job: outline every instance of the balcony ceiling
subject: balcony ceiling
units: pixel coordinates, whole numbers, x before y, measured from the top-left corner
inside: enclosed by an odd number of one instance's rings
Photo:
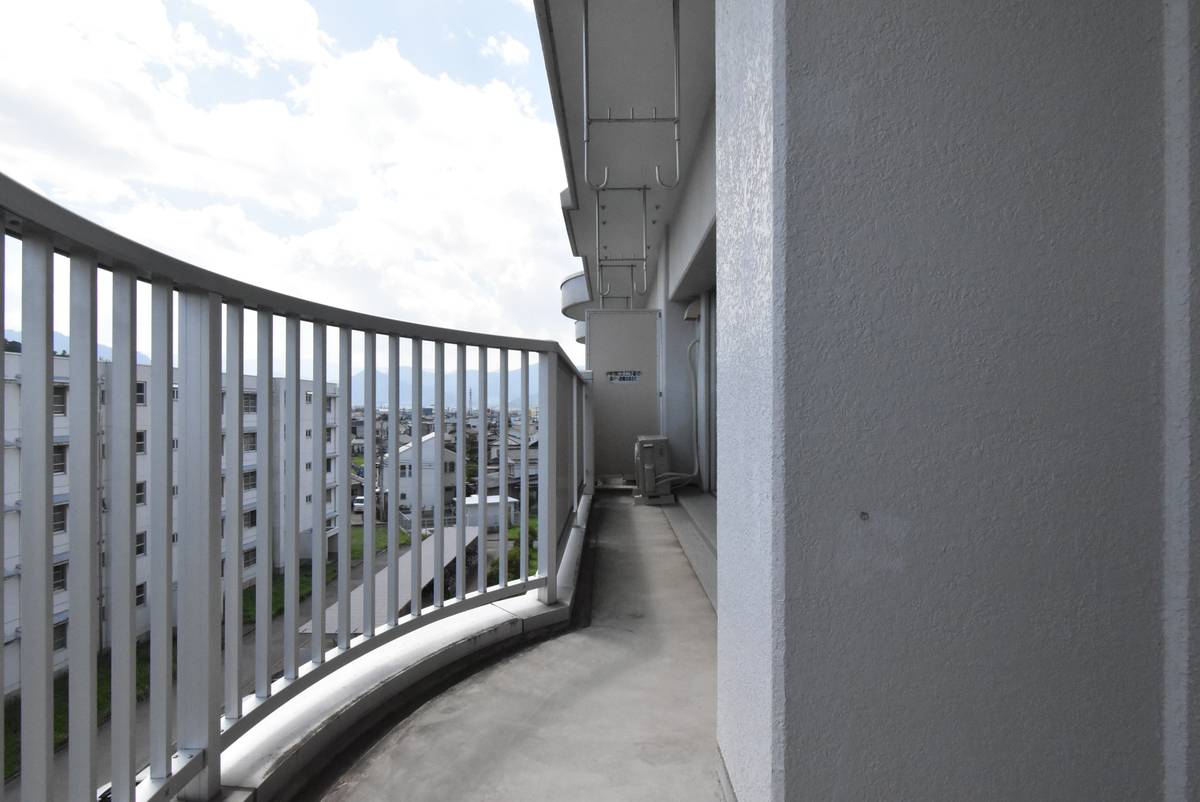
[[[673,130],[671,124],[593,124],[589,159],[594,183],[600,182],[605,165],[609,166],[609,187],[650,186],[647,196],[648,286],[653,286],[655,269],[666,226],[680,199],[703,121],[713,99],[713,0],[680,0],[681,183],[673,190],[663,189],[655,182],[655,166],[660,165],[663,178],[669,182],[674,176]],[[661,118],[673,115],[672,21],[670,0],[590,0],[590,105],[592,118],[629,116],[631,106],[638,117],[650,116],[653,106]],[[601,308],[594,263],[596,248],[596,194],[585,181],[583,161],[582,0],[541,0],[536,7],[569,185],[563,196],[564,218],[574,254],[582,258],[588,297],[586,304],[573,297],[568,316],[580,319],[588,308]],[[603,192],[600,199],[602,256],[635,256],[642,248],[641,199],[638,192]],[[604,281],[611,293],[602,300],[605,308],[644,307],[641,267],[605,266]]]

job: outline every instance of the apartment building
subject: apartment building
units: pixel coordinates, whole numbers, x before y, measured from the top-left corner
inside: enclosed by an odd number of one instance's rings
[[[242,485],[243,566],[256,565],[261,531],[258,524],[260,507],[270,502],[278,507],[283,469],[283,426],[284,380],[272,380],[270,431],[260,429],[261,407],[256,375],[243,377],[241,461],[231,470],[222,460],[222,482],[239,481]],[[4,457],[6,478],[3,501],[4,564],[4,693],[19,690],[20,597],[21,565],[19,554],[21,499],[19,460],[21,444],[19,425],[21,353],[5,353],[3,399],[5,407]],[[54,436],[52,455],[53,487],[53,638],[55,670],[65,667],[70,610],[68,598],[68,569],[70,558],[66,521],[71,502],[68,483],[70,369],[67,357],[54,357],[52,405]],[[138,364],[135,391],[135,595],[135,626],[139,637],[150,631],[149,610],[146,605],[149,572],[150,510],[148,503],[150,410],[148,392],[151,365]],[[97,452],[101,479],[99,529],[95,534],[100,556],[98,586],[102,589],[95,603],[100,612],[100,644],[107,647],[110,638],[104,614],[110,584],[105,547],[109,521],[107,497],[110,476],[105,443],[111,423],[106,394],[111,364],[102,360],[97,366],[99,411]],[[327,425],[324,435],[328,444],[323,469],[328,477],[325,498],[317,501],[307,492],[300,509],[301,532],[310,533],[316,508],[328,532],[334,525],[336,513],[336,472],[335,426]],[[300,406],[301,426],[305,427],[300,453],[311,450],[313,412],[312,382],[301,382],[306,403]],[[269,436],[275,469],[268,489],[268,473],[259,459],[260,446]],[[312,461],[305,458],[300,487],[312,488]],[[327,388],[327,420],[332,420],[336,400],[336,384]],[[271,554],[279,555],[279,512],[271,516],[275,547]],[[310,538],[304,537],[301,558],[311,557]],[[173,438],[175,473],[178,477],[178,438]],[[244,583],[253,585],[254,571],[244,572]],[[178,403],[178,385],[174,386],[173,401]]]

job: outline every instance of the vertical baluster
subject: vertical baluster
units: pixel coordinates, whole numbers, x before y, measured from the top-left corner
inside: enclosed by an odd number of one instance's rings
[[[508,452],[508,349],[499,349],[499,413],[498,446],[498,576],[500,586],[507,585],[508,521],[509,523],[507,458]]]
[[[313,321],[312,475],[312,531],[311,536],[312,558],[311,562],[312,578],[311,616],[312,620],[311,644],[311,660],[318,664],[323,662],[325,647],[325,598],[327,541],[326,536],[326,480],[325,457],[327,344],[325,323]]]
[[[179,574],[178,655],[178,686],[185,691],[177,695],[178,747],[181,752],[203,753],[204,769],[179,797],[188,800],[208,800],[220,790],[220,750],[217,712],[221,699],[220,666],[220,628],[221,600],[219,579],[220,543],[219,447],[220,439],[220,300],[215,294],[184,290],[179,294],[181,371],[180,438],[185,459],[180,463],[180,563],[187,568]],[[266,630],[260,617],[255,627]]]
[[[300,497],[300,407],[302,400],[300,393],[300,360],[299,356],[300,324],[299,318],[293,315],[286,318],[285,329],[285,375],[283,439],[284,485],[282,496],[283,503],[281,549],[284,588],[283,603],[283,670],[285,679],[294,679],[298,676],[299,648],[297,632],[299,599],[299,558],[298,554]],[[266,492],[258,491],[258,497],[266,496],[270,488],[264,488]]]
[[[394,627],[397,623],[399,603],[399,573],[398,569],[400,484],[398,459],[399,455],[399,340],[394,334],[388,337],[388,405],[389,413],[387,466],[388,535],[387,558],[387,623]]]
[[[477,546],[477,591],[484,592],[487,588],[488,551],[487,546],[487,472],[488,450],[487,401],[488,378],[487,373],[488,360],[486,347],[478,347],[479,367],[477,379],[479,395],[478,417],[477,516],[476,542]]]
[[[525,582],[528,578],[529,552],[529,453],[528,445],[529,437],[529,352],[522,350],[520,359],[521,409],[520,429],[521,443],[520,449],[521,471],[520,502],[520,579]]]
[[[241,461],[243,430],[241,410],[242,406],[244,359],[244,312],[241,304],[231,302],[226,305],[226,360],[224,406],[224,457],[226,476],[224,488],[225,621],[224,703],[225,717],[232,719],[240,718],[242,709],[242,695],[240,681],[240,653],[243,620],[243,495],[241,483],[230,478],[239,468]]]
[[[21,562],[20,596],[21,636],[20,650],[22,783],[30,796],[49,786],[52,748],[52,596],[51,585],[53,488],[51,466],[53,423],[51,408],[53,366],[52,357],[52,322],[53,252],[50,240],[41,230],[26,229],[23,242],[22,307],[21,451],[20,456],[21,515],[20,526]]]
[[[256,533],[255,626],[255,678],[256,696],[267,699],[271,693],[271,659],[270,636],[272,611],[274,551],[273,544],[273,509],[269,495],[274,484],[274,446],[272,438],[273,316],[271,311],[260,307],[257,311],[258,334],[257,338],[256,417],[256,460],[259,483],[267,492],[256,495],[255,514]],[[235,464],[227,466],[226,482],[235,482],[240,492],[241,444]],[[243,415],[242,399],[238,398],[237,416]]]
[[[412,459],[412,498],[410,524],[411,533],[410,558],[410,615],[419,616],[422,609],[423,572],[421,563],[422,551],[422,524],[423,514],[422,487],[424,477],[422,455],[422,426],[423,342],[414,338],[411,342],[412,348],[411,382],[412,388],[412,431],[410,452]]]
[[[136,324],[136,280],[133,272],[123,269],[113,269],[113,360],[111,368],[110,411],[112,421],[108,443],[110,474],[111,509],[107,548],[110,575],[111,721],[112,796],[114,800],[132,799],[134,780],[133,734],[135,703],[135,565],[134,542],[136,521],[135,492],[136,474],[134,448],[135,418],[134,392],[136,364],[135,346]]]
[[[455,483],[455,520],[456,542],[455,564],[456,566],[455,579],[456,598],[461,601],[465,598],[466,587],[465,522],[466,449],[467,408],[466,397],[466,346],[460,343],[456,348],[457,353],[456,394],[456,422]]]
[[[563,412],[558,408],[557,354],[553,352],[544,352],[539,355],[539,408],[538,481],[539,496],[538,503],[539,522],[538,527],[538,576],[546,576],[546,585],[538,590],[539,600],[546,604],[554,604],[557,599],[556,575],[557,571],[557,481],[557,433],[558,417]]]
[[[343,326],[339,333],[339,381],[337,401],[335,460],[335,477],[337,481],[336,513],[338,525],[338,643],[340,649],[349,649],[351,634],[350,583],[351,561],[351,505],[349,475],[349,438],[351,399],[351,344],[352,330]]]
[[[69,704],[69,795],[71,799],[92,799],[96,790],[97,671],[96,658],[99,645],[96,609],[98,562],[97,535],[99,528],[97,461],[97,285],[96,260],[93,254],[71,253],[70,302],[70,374],[72,378],[68,399],[70,435],[68,471],[70,505],[68,513],[70,561],[68,565],[68,588],[71,616],[68,626]],[[3,406],[0,402],[0,433],[3,429]],[[3,273],[0,269],[0,293],[3,285]],[[0,317],[3,313],[3,299],[0,295]]]
[[[150,462],[149,487],[150,497],[149,572],[150,638],[150,777],[164,778],[170,775],[173,736],[172,723],[173,613],[172,535],[173,531],[173,418],[172,369],[174,353],[173,342],[173,286],[160,279],[153,283],[151,302],[151,374],[148,388],[151,420],[149,435]]]
[[[3,391],[7,375],[7,340],[4,334],[4,306],[5,298],[4,285],[6,269],[6,238],[3,212],[0,212],[0,361],[0,437],[0,649],[4,648],[5,610],[2,576],[7,573],[6,562],[4,507],[5,491],[4,452],[6,437]],[[86,754],[81,757],[71,754],[73,775],[78,775],[81,779],[72,781],[72,791],[85,781],[81,778],[89,771],[94,780],[94,738],[87,743]],[[4,704],[0,704],[0,802],[4,799],[5,740]],[[71,692],[74,698],[79,698],[79,691],[86,692],[86,676],[77,684],[72,679]],[[0,654],[0,694],[5,686],[4,660]],[[69,659],[74,666],[75,655],[81,649],[71,640]],[[72,735],[78,727],[77,719],[71,719]],[[69,570],[78,572],[73,561]],[[72,293],[76,284],[72,279]],[[72,630],[68,628],[68,635],[70,639]],[[93,326],[93,344],[95,335]],[[75,319],[73,315],[72,327]],[[72,604],[75,598],[73,593]]]
[[[364,432],[364,456],[363,493],[364,503],[362,520],[363,534],[363,634],[373,638],[375,630],[375,563],[374,559],[375,525],[375,461],[376,455],[374,431],[374,418],[376,403],[376,335],[367,330],[364,334],[364,405],[363,410]]]
[[[444,343],[439,341],[434,343],[435,378],[434,397],[434,424],[433,453],[431,457],[436,490],[433,501],[434,525],[433,543],[434,561],[434,607],[442,607],[444,602],[444,419]]]

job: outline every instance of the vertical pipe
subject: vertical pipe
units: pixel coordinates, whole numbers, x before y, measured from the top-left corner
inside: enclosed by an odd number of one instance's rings
[[[217,712],[220,702],[220,631],[221,597],[219,591],[219,474],[220,300],[215,294],[186,290],[179,295],[181,372],[180,439],[187,457],[180,464],[180,563],[188,568],[179,574],[179,620],[178,686],[186,691],[178,695],[178,750],[203,752],[204,766],[201,773],[179,797],[186,800],[208,800],[220,791],[220,747]]]
[[[257,338],[256,419],[256,462],[259,471],[258,484],[266,491],[255,495],[262,503],[256,502],[256,549],[255,678],[256,696],[267,699],[271,692],[271,662],[270,635],[272,612],[274,553],[273,535],[274,519],[271,497],[274,486],[275,467],[272,425],[274,413],[272,406],[273,358],[273,315],[271,311],[260,307],[257,312],[258,334]],[[227,467],[226,481],[236,483],[240,492],[241,444],[235,464]],[[243,415],[242,399],[238,398],[237,416]]]
[[[498,459],[498,581],[501,586],[507,584],[508,525],[509,521],[508,492],[508,468],[507,464],[509,415],[508,402],[508,349],[499,349],[499,378]]]
[[[243,495],[240,481],[230,481],[229,476],[240,467],[243,433],[241,409],[243,389],[244,353],[244,311],[241,304],[231,302],[226,305],[224,424],[225,447],[224,458],[226,477],[224,484],[224,558],[225,562],[224,695],[225,716],[230,719],[240,718],[242,709],[242,696],[240,680],[240,664],[243,617]]]
[[[69,795],[71,799],[94,798],[97,783],[96,756],[96,731],[98,724],[96,708],[97,686],[96,657],[99,647],[97,611],[98,585],[98,555],[96,535],[99,529],[97,422],[97,269],[95,255],[73,252],[71,258],[70,297],[70,373],[72,380],[68,403],[70,437],[68,473],[71,504],[68,511],[70,561],[68,569],[68,588],[71,617],[68,628],[69,702]],[[3,328],[3,256],[0,252],[0,332]],[[0,402],[0,432],[4,431],[3,406]],[[3,477],[0,473],[0,499],[3,495]],[[0,622],[5,619],[0,605]],[[0,673],[0,689],[4,679]]]
[[[107,548],[110,580],[109,611],[111,654],[111,779],[114,800],[132,798],[134,782],[133,730],[135,722],[135,561],[134,544],[136,521],[135,494],[136,473],[134,449],[135,417],[134,392],[136,364],[135,346],[136,326],[136,277],[129,270],[113,269],[113,358],[109,394],[112,423],[108,439],[111,509]],[[22,686],[23,699],[30,698],[29,688]],[[23,768],[23,782],[30,782],[31,776],[25,773],[27,763]],[[29,356],[23,356],[24,363],[29,365]],[[23,425],[23,435],[28,438],[27,431]],[[28,676],[23,667],[22,676]]]
[[[376,334],[367,330],[364,334],[364,404],[363,408],[364,432],[363,518],[362,522],[363,534],[363,635],[373,637],[375,630],[375,497],[376,475],[375,420],[376,398]]]
[[[539,513],[538,536],[538,576],[546,576],[546,585],[538,590],[539,600],[545,604],[554,604],[557,599],[557,509],[557,428],[561,411],[558,406],[557,389],[557,354],[553,352],[542,352],[539,356],[539,382],[538,507]]]
[[[529,556],[529,414],[530,401],[529,396],[529,352],[522,349],[520,360],[521,408],[520,430],[521,442],[520,450],[521,470],[520,511],[520,578],[524,583],[528,578]]]
[[[584,481],[585,493],[590,495],[594,493],[595,486],[594,465],[594,439],[592,401],[592,381],[590,377],[585,383],[583,388],[584,396],[584,427],[583,434],[584,456]]]
[[[571,485],[572,511],[577,510],[579,497],[580,463],[581,450],[579,437],[581,417],[579,413],[579,383],[577,377],[572,376],[571,387],[572,391],[571,404]]]
[[[488,428],[487,417],[488,357],[487,348],[482,346],[478,348],[479,368],[477,377],[479,394],[478,422],[477,509],[476,533],[477,555],[477,590],[483,592],[487,590],[488,551],[487,546],[487,498]]]
[[[173,397],[172,388],[174,351],[173,286],[165,280],[156,279],[152,286],[151,309],[151,375],[148,387],[151,421],[149,429],[150,471],[148,478],[150,499],[149,568],[150,647],[150,777],[157,779],[170,776],[173,738],[173,707],[172,692],[174,604],[172,549],[174,490],[173,441]]]
[[[444,602],[444,472],[444,343],[438,340],[434,345],[435,376],[434,397],[434,427],[433,452],[430,456],[433,467],[432,475],[436,478],[436,490],[433,500],[433,561],[434,607],[442,607]]]
[[[311,486],[312,499],[311,560],[311,628],[310,644],[312,663],[319,664],[323,662],[325,649],[325,599],[327,542],[326,537],[326,486],[325,453],[327,348],[325,323],[313,321],[313,352]]]
[[[351,577],[351,542],[350,447],[350,417],[352,401],[351,379],[352,331],[349,327],[341,327],[339,331],[339,381],[337,401],[337,415],[335,423],[336,439],[334,463],[336,486],[336,512],[338,527],[338,648],[344,650],[349,648],[351,637],[350,583]]]
[[[423,510],[422,487],[424,480],[422,453],[422,427],[423,341],[414,338],[411,342],[412,348],[411,382],[412,388],[412,431],[411,442],[413,499],[411,504],[410,589],[410,615],[419,616],[422,609],[423,583],[422,560],[422,530]]]
[[[387,551],[387,624],[394,627],[397,623],[399,603],[399,574],[398,569],[400,485],[399,480],[399,413],[400,405],[399,382],[399,340],[394,334],[388,337],[388,449],[386,463],[388,467],[387,480],[388,484],[387,499],[388,542]]]
[[[285,679],[295,679],[298,675],[299,662],[298,621],[299,595],[299,565],[300,459],[300,407],[303,401],[300,389],[300,320],[292,314],[285,319],[285,386],[283,402],[283,454],[284,484],[282,496],[283,507],[281,541],[281,558],[283,569],[283,675]],[[270,493],[269,487],[255,491],[261,498]]]
[[[457,355],[456,376],[456,440],[455,463],[455,525],[456,541],[455,564],[455,584],[456,598],[461,601],[465,598],[466,586],[465,509],[467,408],[466,399],[466,345],[460,344],[456,346]]]

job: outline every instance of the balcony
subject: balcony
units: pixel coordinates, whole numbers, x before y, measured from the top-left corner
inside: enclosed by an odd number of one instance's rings
[[[20,569],[17,605],[0,616],[19,620],[20,786],[23,798],[90,798],[131,799],[210,798],[226,787],[259,787],[263,799],[328,756],[400,690],[469,659],[562,629],[569,622],[591,503],[590,377],[578,371],[553,342],[497,337],[371,317],[263,290],[172,259],[100,228],[0,175],[0,208],[6,237],[18,240],[19,265],[4,265],[21,291],[19,404],[6,411],[7,440],[19,440],[19,455],[0,480],[13,507],[5,566]],[[591,698],[588,704],[647,712],[688,688],[666,680],[690,662],[688,683],[712,684],[713,617],[695,585],[693,626],[707,633],[708,649],[693,653],[661,641],[661,619],[687,599],[666,599],[689,574],[678,553],[658,566],[650,556],[663,550],[665,521],[657,511],[627,509],[607,498],[600,504],[599,561],[594,627],[537,646],[489,670],[503,672],[517,660],[536,667],[551,653],[564,655],[555,676],[561,692],[604,665],[628,671],[637,662],[662,681]],[[365,440],[362,520],[338,514],[331,533],[302,519],[306,498],[324,499],[328,474],[318,469],[330,453],[350,454],[351,393],[340,393],[327,419],[330,344],[336,336],[336,385],[350,387],[352,366],[387,364],[384,387],[366,370],[363,408],[432,409],[434,443],[447,436],[447,392],[467,398],[467,364],[479,369],[476,410],[510,409],[477,437],[478,472],[468,477],[466,459],[455,459],[453,504],[432,503],[432,526],[414,534],[401,514],[376,516],[376,490],[398,499],[399,472],[377,470],[376,437]],[[57,630],[51,529],[56,525],[53,446],[64,421],[70,445],[66,472],[67,630]],[[518,487],[513,531],[501,539],[467,523],[465,497],[488,482],[488,455],[498,448],[497,488]],[[241,465],[244,388],[256,386],[256,495],[252,518],[241,482],[220,480],[220,465]],[[70,297],[65,416],[51,416],[55,385],[53,328],[55,295]],[[334,466],[337,511],[351,510],[352,462],[338,458]],[[98,320],[112,314],[112,360],[98,381]],[[135,456],[136,407],[147,405],[146,479]],[[488,399],[489,367],[506,376],[511,365],[521,378],[515,394],[501,381],[498,398]],[[400,375],[421,376],[432,362],[434,398],[423,397],[423,381],[411,381],[411,397],[400,398]],[[138,316],[150,319],[150,365],[138,366]],[[400,414],[387,429],[386,453],[398,453]],[[55,733],[51,709],[68,703],[66,732]],[[256,531],[252,564],[243,570],[244,531]],[[456,425],[450,442],[465,455],[468,425]],[[711,709],[687,730],[711,735]],[[68,668],[67,697],[57,694],[53,676]],[[112,697],[107,722],[97,716],[98,696]],[[302,433],[322,430],[335,424],[334,443]],[[244,587],[253,576],[254,606],[244,610]],[[409,504],[428,511],[416,481]],[[559,728],[576,715],[564,698]],[[512,714],[499,699],[493,722]],[[421,437],[414,437],[413,461],[421,464]],[[281,329],[283,360],[276,359],[276,330]],[[274,617],[273,595],[281,595],[281,615]],[[103,646],[111,661],[96,667]],[[711,708],[711,686],[700,695]]]

